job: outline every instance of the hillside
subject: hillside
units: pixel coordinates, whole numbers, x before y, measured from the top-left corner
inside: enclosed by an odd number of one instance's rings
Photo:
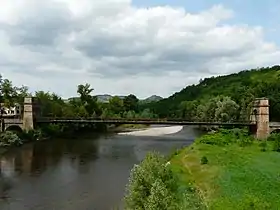
[[[161,96],[153,95],[149,97],[148,98],[141,100],[140,101],[141,104],[145,104],[153,102],[157,102],[163,99]]]
[[[162,117],[171,116],[178,116],[179,105],[184,101],[195,101],[199,102],[211,99],[213,97],[220,95],[231,97],[234,101],[240,104],[246,101],[251,100],[255,97],[266,97],[270,98],[271,112],[272,117],[276,119],[280,119],[280,107],[278,103],[280,100],[280,81],[279,77],[280,71],[280,65],[271,67],[241,71],[241,72],[229,75],[207,78],[203,80],[198,84],[189,86],[178,92],[168,98],[155,102],[149,104],[142,108],[149,108]]]

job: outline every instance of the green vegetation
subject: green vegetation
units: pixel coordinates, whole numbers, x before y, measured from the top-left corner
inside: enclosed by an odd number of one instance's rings
[[[270,117],[272,121],[280,120],[280,93],[280,66],[275,66],[270,68],[263,68],[244,71],[231,75],[206,78],[200,81],[199,84],[189,86],[169,97],[158,102],[155,102],[141,106],[142,109],[149,108],[160,117],[183,118],[190,120],[196,119],[199,120],[214,120],[213,116],[225,120],[233,117],[233,119],[241,120],[248,117],[248,111],[250,111],[250,103],[257,97],[267,97],[270,101]],[[208,115],[206,110],[212,110],[213,101],[219,102],[220,110],[224,109],[228,106],[232,107],[231,111],[226,115],[224,115],[220,112],[210,112]]]
[[[263,142],[253,141],[246,131],[237,129],[231,130],[222,130],[213,134],[209,134],[197,139],[193,145],[182,150],[171,158],[171,166],[173,173],[177,174],[186,183],[192,183],[195,190],[195,194],[200,197],[202,202],[207,209],[221,210],[240,209],[258,209],[262,210],[269,209],[279,209],[280,205],[279,193],[280,189],[279,178],[280,170],[279,166],[280,154],[276,148],[280,139],[280,135],[275,135],[272,140]]]
[[[68,99],[70,100],[64,100],[56,94],[42,91],[38,91],[33,95],[37,98],[40,103],[40,107],[41,115],[45,117],[47,116],[60,117],[97,117],[124,118],[153,118],[158,116],[151,113],[149,109],[139,110],[139,101],[136,96],[132,95],[133,94],[127,96],[122,99],[116,96],[110,99],[108,103],[104,103],[98,102],[96,96],[91,95],[94,90],[87,82],[85,85],[81,84],[77,86],[77,93],[79,97]],[[0,76],[0,102],[5,104],[5,106],[9,107],[13,106],[16,102],[22,104],[24,97],[28,96],[32,96],[32,94],[28,92],[27,86],[19,87],[14,86],[10,80],[4,79]]]
[[[23,142],[22,141],[17,134],[16,134],[12,132],[8,131],[4,133],[0,133],[0,147],[16,146],[20,146]]]
[[[132,170],[127,190],[127,194],[125,198],[126,209],[131,210],[137,209],[158,210],[169,210],[202,209],[201,203],[199,199],[194,192],[195,192],[194,188],[189,183],[184,181],[172,171],[172,167],[168,163],[166,158],[157,153],[149,153],[140,165],[136,165]]]

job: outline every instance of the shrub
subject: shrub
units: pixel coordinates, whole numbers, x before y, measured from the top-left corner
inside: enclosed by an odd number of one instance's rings
[[[237,143],[241,146],[247,146],[252,144],[253,142],[253,138],[250,136],[249,135],[247,130],[241,129],[220,129],[219,132],[212,134],[205,135],[200,138],[199,138],[198,142],[201,143],[213,145],[223,146],[228,145],[232,143]]]
[[[203,156],[201,159],[201,163],[202,165],[207,164],[208,164],[208,160],[206,156]]]
[[[0,134],[0,146],[6,147],[7,146],[20,146],[22,144],[22,140],[19,138],[17,134],[10,131],[7,131]]]
[[[64,127],[58,124],[48,124],[50,125],[43,126],[41,129],[43,134],[48,135],[55,136],[62,132],[63,128]]]
[[[274,141],[278,139],[280,139],[280,134],[278,133],[272,133],[267,139],[267,141]]]
[[[131,172],[129,183],[127,189],[127,194],[125,197],[125,209],[150,209],[157,210],[170,209],[178,209],[176,199],[175,193],[178,187],[176,179],[173,174],[170,168],[166,163],[166,159],[162,156],[156,153],[149,153],[141,163],[142,164],[134,166]]]
[[[253,137],[247,136],[245,136],[237,140],[238,145],[242,147],[243,147],[247,146],[252,145],[253,141]]]
[[[42,133],[41,130],[28,130],[30,131],[25,131],[19,134],[19,137],[25,141],[35,141],[42,137]]]
[[[273,143],[273,151],[275,151],[280,152],[280,138],[276,138]]]
[[[266,141],[262,141],[259,145],[259,147],[260,147],[262,152],[265,152],[267,149],[267,142]]]
[[[228,135],[224,135],[221,133],[217,133],[213,134],[208,134],[203,136],[198,139],[199,144],[200,143],[214,145],[222,146],[227,145],[231,143],[232,143],[232,139],[227,136]]]

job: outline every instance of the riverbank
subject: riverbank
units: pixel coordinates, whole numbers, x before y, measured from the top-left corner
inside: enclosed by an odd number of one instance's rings
[[[154,154],[146,156],[143,162],[132,170],[130,180],[128,193],[126,199],[128,209],[139,208],[153,204],[153,209],[167,209],[163,206],[175,205],[173,209],[193,209],[234,210],[257,209],[261,210],[276,209],[280,209],[280,185],[279,178],[280,170],[279,166],[280,156],[280,136],[272,136],[266,141],[257,141],[245,131],[240,129],[233,129],[231,130],[221,130],[217,132],[205,135],[195,140],[193,144],[185,148],[176,151],[169,156],[163,159],[160,155]],[[148,197],[140,191],[143,187],[149,192]],[[142,195],[140,200],[134,195]],[[163,193],[166,199],[161,198],[161,193]],[[159,199],[161,202],[154,201]]]
[[[207,209],[221,210],[255,209],[280,209],[280,189],[279,178],[280,170],[279,166],[280,156],[279,152],[273,151],[277,146],[279,140],[264,142],[254,141],[244,133],[236,130],[232,132],[218,133],[206,135],[196,140],[195,143],[179,152],[172,157],[171,162],[172,171],[179,176],[181,181],[185,183],[192,183],[196,193]]]

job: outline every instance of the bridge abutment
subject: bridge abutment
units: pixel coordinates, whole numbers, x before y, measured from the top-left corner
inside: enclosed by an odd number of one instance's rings
[[[267,139],[270,134],[269,115],[269,100],[266,98],[256,98],[254,102],[251,116],[250,117],[251,122],[255,122],[256,124],[256,132],[255,134],[257,139]]]

